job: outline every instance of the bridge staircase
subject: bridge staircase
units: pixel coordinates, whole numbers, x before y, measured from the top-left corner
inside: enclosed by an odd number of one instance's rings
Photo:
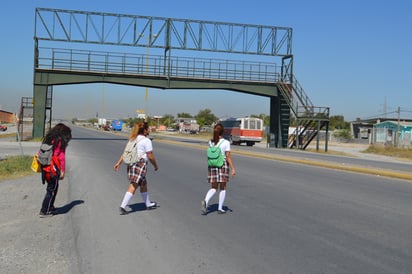
[[[324,129],[328,132],[329,120],[329,107],[315,107],[296,78],[292,75],[289,81],[280,81],[277,83],[277,87],[290,109],[290,113],[295,119],[295,127],[294,131],[289,133],[287,146],[290,148],[306,149],[311,142],[317,137],[319,137],[320,131]]]

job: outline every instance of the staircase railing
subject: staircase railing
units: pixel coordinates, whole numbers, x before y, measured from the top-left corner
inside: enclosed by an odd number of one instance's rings
[[[292,148],[297,147],[305,150],[312,140],[318,135],[320,130],[328,125],[329,121],[329,107],[315,107],[310,99],[305,92],[303,88],[293,75],[290,82],[281,82],[277,83],[278,89],[288,104],[293,115],[296,119],[297,125],[293,133],[288,137],[288,147]],[[299,126],[299,121],[304,122]]]

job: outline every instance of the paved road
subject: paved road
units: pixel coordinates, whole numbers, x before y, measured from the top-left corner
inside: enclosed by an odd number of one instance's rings
[[[132,202],[133,213],[127,216],[118,216],[118,207],[127,185],[125,170],[115,173],[111,169],[126,141],[112,135],[101,134],[97,136],[87,131],[76,129],[69,154],[70,168],[70,201],[80,204],[70,211],[79,273],[133,273],[138,268],[150,273],[404,273],[408,269],[412,269],[411,244],[404,240],[410,236],[412,220],[410,201],[412,197],[412,185],[406,182],[287,163],[234,155],[239,174],[230,185],[226,204],[230,212],[226,216],[216,215],[216,198],[211,205],[212,212],[207,216],[200,216],[199,203],[208,187],[205,181],[204,150],[171,145],[154,141],[155,152],[160,168],[158,172],[150,171],[149,176],[149,188],[151,197],[161,205],[156,211],[145,211],[138,195]]]
[[[240,154],[279,160],[325,167],[344,170],[348,170],[380,176],[389,176],[393,178],[399,178],[412,180],[412,162],[404,159],[399,159],[386,156],[370,154],[362,152],[367,148],[367,145],[361,145],[353,144],[352,146],[347,144],[337,145],[336,144],[329,147],[329,151],[340,152],[345,155],[319,153],[290,149],[269,148],[264,144],[258,144],[253,147],[241,146],[232,146],[232,150],[236,153]],[[189,137],[175,136],[169,136],[161,134],[154,136],[158,140],[174,140],[179,142],[183,142],[189,145],[201,145],[206,142],[203,140]]]
[[[131,208],[134,212],[126,216],[118,216],[118,206],[128,185],[124,168],[116,174],[112,167],[125,143],[125,137],[74,128],[74,137],[68,149],[68,172],[57,201],[62,214],[46,220],[34,219],[38,209],[25,201],[40,201],[42,192],[25,187],[13,192],[29,210],[20,215],[10,204],[11,195],[4,196],[15,182],[0,184],[2,197],[1,216],[2,241],[13,233],[25,235],[32,230],[40,240],[26,239],[30,246],[28,250],[21,240],[14,244],[4,241],[19,263],[20,273],[56,273],[51,270],[58,267],[61,273],[235,273],[408,273],[412,268],[412,244],[409,240],[412,230],[412,209],[411,205],[412,186],[409,182],[315,167],[276,160],[261,159],[233,151],[238,174],[230,183],[226,204],[230,212],[224,216],[216,214],[217,198],[212,201],[210,215],[200,216],[200,201],[208,187],[205,180],[204,151],[201,144],[191,141],[182,147],[154,139],[155,152],[160,168],[156,173],[151,167],[149,175],[149,189],[151,197],[161,205],[155,211],[145,211],[139,196],[133,199]],[[52,245],[55,260],[49,260],[43,270],[31,254],[35,246],[47,247],[60,229],[62,240],[59,245]],[[8,253],[2,248],[1,266],[11,269],[6,258]],[[31,229],[16,228],[13,223],[23,223],[26,218]],[[30,269],[31,263],[38,266]],[[24,256],[26,260],[17,260]]]

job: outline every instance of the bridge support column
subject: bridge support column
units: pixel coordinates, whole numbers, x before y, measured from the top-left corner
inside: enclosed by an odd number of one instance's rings
[[[47,94],[48,86],[46,85],[34,85],[33,98],[34,102],[33,107],[33,130],[32,132],[33,138],[40,137],[41,139],[44,135],[45,126],[46,118],[46,108]]]
[[[289,104],[287,102],[282,95],[279,95],[280,111],[280,118],[279,116],[280,122],[281,146],[283,148],[287,148],[288,146],[289,129],[290,123],[290,118],[291,112]]]
[[[268,135],[268,143],[269,147],[283,148],[287,148],[288,136],[289,125],[290,113],[290,109],[284,99],[280,96],[271,96],[270,99],[270,131]]]
[[[280,127],[280,107],[279,98],[278,96],[274,97],[272,97],[274,96],[270,97],[270,128],[268,136],[268,140],[267,140],[269,147],[279,147]]]

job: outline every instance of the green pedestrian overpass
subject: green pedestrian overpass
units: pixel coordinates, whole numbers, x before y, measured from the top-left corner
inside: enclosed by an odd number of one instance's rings
[[[33,137],[44,137],[47,115],[51,121],[52,112],[53,86],[60,85],[94,83],[107,83],[156,88],[171,92],[177,89],[187,89],[193,92],[200,89],[226,90],[266,97],[270,100],[270,123],[268,135],[268,143],[270,147],[294,147],[305,149],[323,128],[328,130],[329,118],[329,107],[315,107],[293,74],[292,28],[167,18],[144,16],[37,8],[35,12],[33,110]],[[297,130],[290,135],[289,128],[292,119]]]

